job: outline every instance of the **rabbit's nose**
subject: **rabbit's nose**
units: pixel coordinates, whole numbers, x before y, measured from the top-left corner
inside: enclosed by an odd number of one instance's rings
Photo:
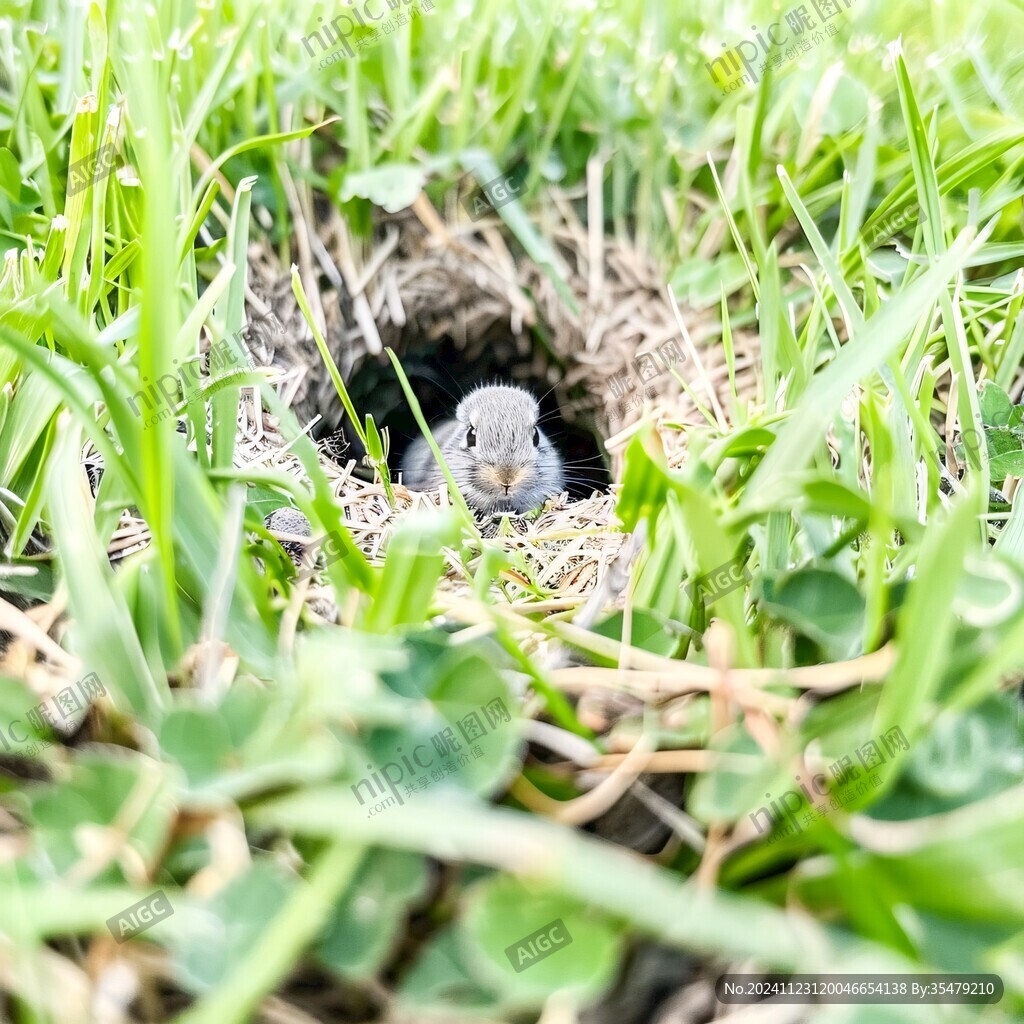
[[[507,489],[517,483],[520,479],[522,475],[522,470],[514,466],[504,465],[496,466],[496,475],[501,485]]]

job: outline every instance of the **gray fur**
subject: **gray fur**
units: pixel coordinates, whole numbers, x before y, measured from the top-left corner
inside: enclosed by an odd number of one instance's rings
[[[537,508],[546,500],[560,493],[563,487],[562,463],[557,451],[537,424],[539,413],[538,403],[529,393],[515,386],[489,385],[477,388],[459,403],[454,420],[445,420],[432,431],[457,484],[468,504],[485,513],[506,511],[521,513]],[[413,490],[426,490],[438,487],[445,479],[425,440],[419,437],[409,448],[402,461],[403,482]],[[468,430],[475,429],[476,446],[467,445]],[[534,430],[539,430],[539,444],[535,447],[533,442]]]

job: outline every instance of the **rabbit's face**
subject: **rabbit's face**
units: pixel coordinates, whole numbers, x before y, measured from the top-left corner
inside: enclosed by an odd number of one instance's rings
[[[561,467],[559,457],[538,425],[539,406],[531,395],[517,387],[495,385],[482,387],[469,394],[459,405],[456,414],[458,426],[451,440],[451,447],[457,456],[450,465],[453,475],[468,501],[484,511],[527,511],[558,491],[561,485]]]

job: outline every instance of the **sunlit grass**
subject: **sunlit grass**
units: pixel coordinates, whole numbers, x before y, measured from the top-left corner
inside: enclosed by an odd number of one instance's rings
[[[1024,516],[994,504],[991,489],[1024,474],[1019,372],[1024,356],[1020,230],[1024,125],[1013,5],[853,5],[835,37],[748,88],[723,96],[704,64],[774,18],[767,8],[437,0],[435,9],[356,57],[319,70],[300,42],[334,6],[209,5],[198,8],[37,4],[0,31],[0,226],[9,247],[0,281],[0,587],[67,611],[63,663],[11,609],[0,624],[18,638],[0,693],[5,723],[37,704],[28,637],[63,678],[96,671],[108,688],[91,749],[45,748],[51,782],[3,776],[4,804],[29,823],[30,848],[12,847],[0,871],[0,932],[14,968],[2,976],[12,1021],[58,1019],[57,956],[84,982],[88,952],[115,912],[160,887],[176,911],[146,935],[170,952],[179,985],[197,997],[189,1021],[243,1021],[309,951],[351,985],[378,978],[413,907],[427,892],[428,856],[495,870],[455,879],[443,920],[398,982],[408,1004],[451,1012],[446,986],[496,1016],[535,1012],[561,984],[583,1005],[610,982],[625,944],[640,933],[726,961],[804,972],[921,969],[1001,972],[1008,997],[986,1020],[1011,1020],[1024,1009],[1024,786],[1016,693],[1024,656]],[[147,426],[131,398],[199,353],[202,331],[228,339],[244,325],[247,246],[263,232],[291,263],[294,191],[316,187],[340,207],[357,237],[370,233],[375,204],[404,208],[424,190],[440,209],[466,168],[483,180],[523,162],[530,195],[503,210],[509,232],[565,293],[537,222],[549,182],[581,184],[593,159],[601,164],[608,232],[626,233],[659,257],[680,304],[718,318],[731,369],[733,333],[754,328],[761,340],[756,394],[732,393],[727,422],[687,429],[689,460],[672,471],[650,431],[631,442],[617,510],[627,530],[647,529],[626,612],[593,631],[503,606],[489,585],[508,562],[482,541],[467,511],[401,524],[381,566],[356,549],[312,445],[261,374],[188,396],[188,436],[168,417]],[[685,847],[657,868],[525,808],[580,795],[534,763],[520,776],[517,735],[502,735],[447,789],[370,818],[353,804],[352,782],[500,695],[515,708],[509,678],[530,679],[536,712],[606,754],[565,698],[566,679],[537,652],[537,637],[574,651],[605,685],[645,695],[662,749],[712,749],[743,758],[692,774],[684,806],[706,841],[701,857]],[[807,770],[836,762],[896,726],[911,746],[855,804],[772,844],[742,833],[750,814]],[[294,591],[249,539],[264,530],[254,488],[300,507],[317,536],[336,531],[345,553],[324,571],[338,601],[340,628],[299,621]],[[310,482],[232,463],[241,385],[280,419]],[[539,906],[582,930],[555,973],[512,974],[499,957]],[[435,628],[444,550],[480,551],[473,602],[448,611],[466,633]],[[696,608],[681,585],[743,554],[751,584]],[[106,548],[126,507],[146,520],[152,543],[112,570]],[[655,671],[689,699],[685,727],[666,725],[640,674]],[[117,139],[119,169],[77,192],[67,167]],[[940,490],[937,425],[966,473],[948,496]],[[95,504],[82,487],[81,452],[91,441],[106,463]],[[674,643],[622,639],[642,622],[672,623]],[[936,1009],[889,1008],[889,1020],[961,1019]],[[32,534],[53,539],[53,556],[36,555]]]

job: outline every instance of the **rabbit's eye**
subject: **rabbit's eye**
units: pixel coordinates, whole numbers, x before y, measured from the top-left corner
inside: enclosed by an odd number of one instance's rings
[[[533,437],[532,442],[534,447],[538,447],[540,442],[540,436],[539,429],[535,428],[533,433]]]
[[[477,440],[475,428],[471,427],[467,429],[466,442],[466,447],[475,447]]]

